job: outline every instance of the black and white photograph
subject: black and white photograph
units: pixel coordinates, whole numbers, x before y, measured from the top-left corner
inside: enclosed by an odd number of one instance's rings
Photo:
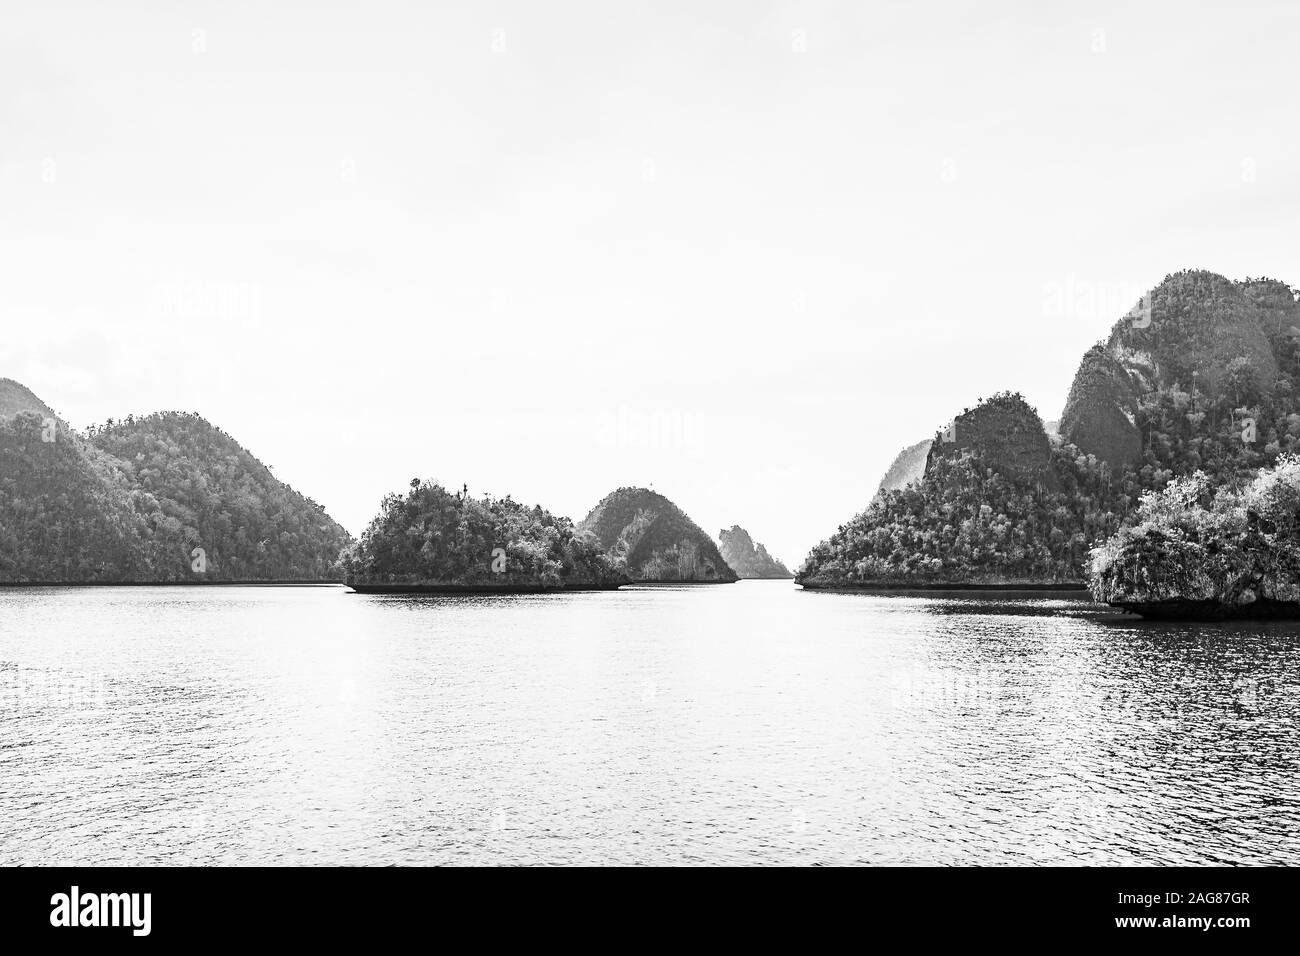
[[[220,894],[259,884],[308,895],[324,885],[416,898],[446,868],[685,869],[731,868],[855,870],[843,887],[933,933],[981,894],[1017,896],[956,939],[1021,941],[1015,917],[1051,919],[1061,935],[1245,945],[1283,927],[1277,887],[1300,859],[1300,10],[1293,0],[1099,2],[815,0],[194,0],[5,0],[0,6],[0,871],[0,949],[20,923],[57,942],[216,940],[217,916],[192,921],[190,886]]]

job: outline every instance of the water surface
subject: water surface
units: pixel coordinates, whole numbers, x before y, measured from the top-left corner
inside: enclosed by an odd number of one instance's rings
[[[1300,863],[1300,783],[1296,705],[1300,671],[1300,629],[1293,625],[1168,625],[1121,619],[1077,598],[843,595],[800,591],[787,581],[541,596],[359,596],[340,588],[185,588],[0,589],[0,864],[865,863],[1029,864]]]

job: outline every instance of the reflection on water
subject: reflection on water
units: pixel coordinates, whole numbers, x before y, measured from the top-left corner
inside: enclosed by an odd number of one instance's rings
[[[1300,628],[1286,624],[1155,624],[1121,617],[1075,596],[849,595],[803,593],[787,582],[743,582],[739,585],[536,596],[359,596],[338,588],[0,589],[0,863],[1036,863],[1299,863],[1300,797],[1296,713]]]

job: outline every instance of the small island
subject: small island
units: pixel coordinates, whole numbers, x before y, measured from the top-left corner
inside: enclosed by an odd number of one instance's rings
[[[739,576],[725,560],[714,542],[703,530],[669,499],[646,488],[624,487],[611,492],[595,506],[579,526],[580,530],[591,533],[612,558],[622,566],[632,581],[643,583],[701,584],[735,583]]]
[[[556,516],[538,506],[529,507],[507,498],[473,498],[466,488],[453,494],[437,483],[415,479],[406,493],[385,496],[379,513],[355,544],[346,549],[339,560],[347,586],[360,593],[534,593],[615,589],[629,580],[619,563],[604,552],[594,535],[577,530],[570,519]]]
[[[1273,468],[1261,469],[1256,478],[1242,489],[1214,489],[1203,471],[1171,482],[1161,491],[1144,494],[1135,521],[1092,551],[1089,583],[1095,599],[1148,618],[1183,620],[1300,618],[1300,456],[1286,455]]]
[[[722,529],[719,538],[722,557],[741,579],[791,579],[793,576],[783,563],[770,555],[763,544],[755,544],[747,531],[738,525],[734,525],[729,529]]]

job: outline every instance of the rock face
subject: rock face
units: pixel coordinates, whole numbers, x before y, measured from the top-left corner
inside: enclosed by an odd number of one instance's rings
[[[793,577],[784,564],[772,557],[762,544],[755,545],[747,531],[736,524],[729,529],[723,529],[720,533],[721,554],[726,562],[738,575],[741,579],[788,579]]]
[[[1289,286],[1281,281],[1269,279],[1247,279],[1238,284],[1244,296],[1259,309],[1260,324],[1268,341],[1279,368],[1295,373],[1300,367],[1300,308],[1300,303]]]
[[[1039,416],[1018,394],[1001,393],[956,417],[949,427],[940,431],[927,454],[925,475],[932,475],[937,458],[958,458],[967,452],[977,454],[985,464],[1000,470],[1013,479],[1028,486],[1040,486],[1055,491],[1060,484],[1052,467],[1051,445]]]
[[[1114,468],[1121,468],[1138,461],[1142,451],[1142,436],[1136,420],[1138,391],[1136,383],[1122,363],[1101,344],[1089,348],[1082,361],[1069,393],[1060,426],[1063,438],[1077,446],[1083,454],[1093,454]]]
[[[918,481],[924,476],[926,463],[932,443],[932,439],[925,439],[903,449],[896,457],[878,486],[877,492],[900,490]]]
[[[600,545],[619,561],[632,581],[652,583],[684,582],[705,583],[732,583],[739,579],[707,534],[666,497],[644,488],[624,487],[612,492],[599,502],[579,525],[579,530],[594,534]]]
[[[1289,288],[1271,280],[1248,280],[1239,284],[1209,271],[1188,271],[1168,276],[1112,328],[1109,339],[1087,351],[1077,371],[1061,421],[1062,438],[1117,469],[1133,464],[1141,454],[1141,433],[1134,416],[1139,397],[1160,388],[1173,386],[1215,394],[1229,387],[1234,368],[1240,367],[1261,395],[1271,392],[1279,370],[1278,355],[1291,352],[1300,340],[1300,327],[1293,339],[1289,329],[1300,322]]]

